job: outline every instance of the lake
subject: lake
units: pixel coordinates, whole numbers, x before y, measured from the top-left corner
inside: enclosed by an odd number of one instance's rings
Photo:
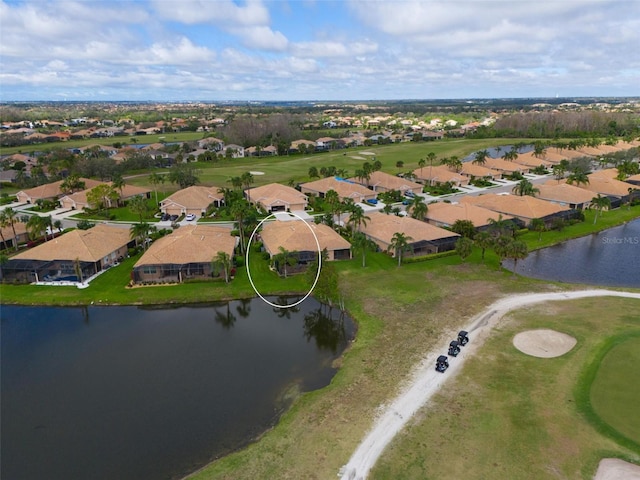
[[[626,224],[598,233],[567,241],[557,245],[532,252],[526,259],[517,262],[517,273],[529,277],[546,280],[604,286],[640,288],[640,218]],[[505,261],[504,266],[513,271],[513,261]]]
[[[330,312],[311,297],[294,309],[275,309],[259,299],[208,305],[169,307],[96,307],[72,308],[1,306],[2,479],[178,479],[220,456],[242,447],[272,426],[290,403],[290,392],[315,390],[328,384],[336,371],[332,365],[356,333],[353,322],[334,309]],[[273,303],[282,304],[283,298],[271,298]]]

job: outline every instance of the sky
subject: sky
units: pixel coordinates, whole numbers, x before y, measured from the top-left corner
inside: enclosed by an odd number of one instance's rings
[[[42,100],[254,101],[294,101],[560,97],[609,96],[640,96],[640,0],[324,0],[164,0],[18,1],[0,0],[0,101]]]

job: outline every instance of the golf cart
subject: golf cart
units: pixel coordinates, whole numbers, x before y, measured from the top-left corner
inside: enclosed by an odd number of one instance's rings
[[[449,366],[448,360],[447,356],[443,355],[441,355],[437,358],[436,365],[436,371],[440,372],[444,372]]]
[[[455,357],[460,353],[460,351],[459,342],[454,340],[455,341],[451,341],[449,347],[448,351],[448,355]]]
[[[461,346],[465,346],[469,341],[468,332],[463,330],[458,333],[458,341],[460,345]]]

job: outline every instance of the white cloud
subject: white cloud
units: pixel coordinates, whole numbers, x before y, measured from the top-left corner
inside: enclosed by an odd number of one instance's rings
[[[230,0],[182,0],[178,2],[165,0],[154,0],[152,4],[156,11],[165,18],[174,21],[190,24],[208,23],[222,27],[227,26],[263,26],[269,23],[269,11],[260,0],[248,0],[243,7]]]
[[[353,42],[353,43],[330,41],[315,41],[313,42],[300,42],[293,44],[291,49],[293,54],[298,56],[319,58],[324,57],[348,57],[359,56],[378,51],[378,45],[374,42]]]

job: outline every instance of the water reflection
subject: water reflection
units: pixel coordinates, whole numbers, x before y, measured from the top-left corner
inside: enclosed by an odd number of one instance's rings
[[[607,286],[632,287],[640,287],[640,218],[624,225],[532,252],[527,258],[518,262],[517,273],[526,276],[546,280]],[[504,266],[513,271],[513,261],[505,261]]]
[[[332,365],[356,330],[349,317],[310,298],[294,308],[276,310],[258,298],[215,304],[161,307],[27,307],[3,306],[0,335],[2,456],[0,468],[4,478],[51,480],[77,478],[133,480],[143,478],[163,479],[182,478],[214,458],[237,448],[264,432],[277,421],[282,392],[294,385],[302,392],[326,386],[336,372]],[[272,299],[292,303],[295,298]]]

